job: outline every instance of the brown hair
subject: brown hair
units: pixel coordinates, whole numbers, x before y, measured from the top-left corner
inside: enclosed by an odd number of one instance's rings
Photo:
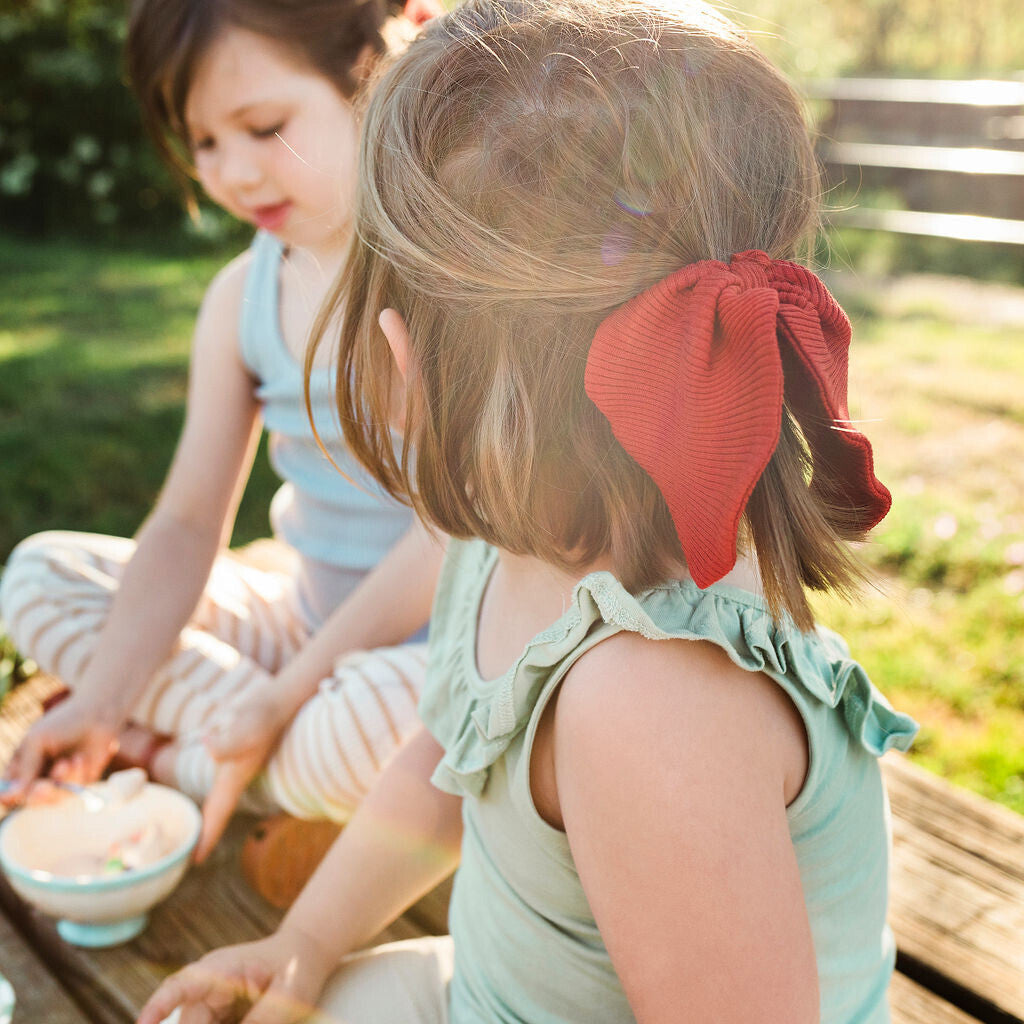
[[[359,85],[352,70],[368,46],[377,55],[387,50],[383,30],[389,17],[402,11],[399,0],[132,0],[125,50],[129,81],[141,105],[143,121],[164,160],[175,171],[190,197],[191,163],[186,154],[189,143],[183,112],[197,64],[218,35],[228,27],[242,28],[270,38],[332,82],[345,98],[353,97]]]
[[[623,584],[634,592],[670,577],[684,559],[667,507],[652,480],[623,450],[582,386],[586,358],[596,327],[611,311],[682,265],[756,248],[789,260],[805,252],[817,225],[819,180],[800,101],[776,69],[735,28],[702,5],[650,0],[471,0],[433,24],[377,83],[364,123],[354,239],[341,283],[319,319],[308,359],[344,309],[338,349],[338,406],[349,446],[390,493],[412,504],[423,518],[454,536],[473,536],[572,570],[608,554]],[[807,487],[810,471],[827,476],[828,466],[813,466],[799,429],[787,411],[778,447],[747,506],[741,540],[755,548],[770,608],[789,611],[801,629],[813,624],[803,588],[846,589],[859,574],[842,540],[854,537],[844,510],[827,507]],[[375,318],[388,305],[403,313],[410,333],[414,381],[407,402],[407,446],[396,456],[388,426],[395,395],[391,356]]]

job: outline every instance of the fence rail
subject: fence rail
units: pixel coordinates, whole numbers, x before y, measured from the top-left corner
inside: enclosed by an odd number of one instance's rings
[[[832,79],[806,82],[803,91],[811,98],[829,103],[821,124],[819,153],[831,186],[841,186],[853,179],[860,195],[878,188],[898,195],[908,209],[883,209],[870,204],[837,211],[830,216],[832,223],[909,234],[1018,245],[1024,245],[1024,81],[938,81],[914,79]]]

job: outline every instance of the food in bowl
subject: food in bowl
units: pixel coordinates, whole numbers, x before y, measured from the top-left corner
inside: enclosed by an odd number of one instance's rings
[[[173,789],[146,782],[130,795],[119,794],[116,788],[88,787],[100,791],[106,799],[98,802],[87,793],[50,804],[27,807],[13,813],[0,827],[0,864],[18,895],[44,912],[58,918],[57,931],[67,941],[77,945],[107,946],[130,940],[146,926],[148,909],[169,895],[185,873],[200,830],[201,816],[192,800]]]
[[[159,822],[151,822],[120,839],[111,842],[104,852],[80,852],[70,854],[56,862],[51,869],[52,875],[69,878],[93,878],[99,876],[108,877],[143,868],[159,860],[173,851],[175,843]]]

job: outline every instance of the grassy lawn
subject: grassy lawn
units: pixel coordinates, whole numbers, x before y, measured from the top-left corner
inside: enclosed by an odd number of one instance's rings
[[[916,716],[923,726],[914,754],[919,763],[1024,813],[1024,422],[1024,318],[975,315],[1024,304],[1024,295],[951,282],[927,283],[910,296],[889,296],[845,274],[832,281],[856,323],[850,407],[874,441],[880,477],[892,488],[896,505],[864,554],[879,570],[880,586],[851,607],[820,601],[821,618],[848,635],[852,648],[896,706]],[[0,562],[23,535],[54,526],[130,535],[156,494],[180,428],[191,323],[206,284],[229,254],[169,255],[158,246],[119,252],[76,244],[27,244],[4,240],[0,246]],[[276,482],[261,455],[238,519],[237,544],[267,533],[266,509]],[[959,288],[973,301],[944,301]],[[953,314],[948,307],[967,305],[971,315]]]
[[[158,247],[117,251],[76,244],[25,244],[8,239],[0,242],[0,468],[3,496],[0,505],[0,563],[20,537],[48,528],[75,528],[131,536],[158,492],[181,427],[192,325],[205,288],[230,253],[169,257]],[[263,456],[259,458],[236,528],[236,543],[267,534],[267,507],[276,482]]]
[[[879,589],[852,607],[822,601],[821,617],[848,636],[855,653],[895,704],[922,722],[913,758],[940,774],[1024,813],[1024,410],[1024,291],[950,280],[922,280],[920,289],[906,288],[895,302],[864,287],[846,293],[855,329],[850,415],[866,420],[865,429],[874,443],[879,476],[893,491],[895,505],[864,554],[880,571]],[[967,320],[952,314],[952,307],[967,308]]]

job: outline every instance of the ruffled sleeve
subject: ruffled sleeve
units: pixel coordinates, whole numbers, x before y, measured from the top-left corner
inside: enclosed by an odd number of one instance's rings
[[[719,584],[702,591],[690,581],[675,582],[632,597],[607,571],[589,575],[575,587],[570,607],[554,625],[532,639],[512,667],[497,680],[483,681],[475,674],[475,636],[462,639],[471,646],[445,640],[460,630],[475,633],[479,600],[494,558],[478,558],[477,564],[462,579],[462,600],[438,601],[432,621],[432,644],[438,639],[420,706],[421,717],[446,751],[432,779],[438,787],[455,795],[478,796],[485,788],[489,770],[529,722],[542,693],[557,685],[577,658],[596,643],[624,629],[652,639],[702,639],[720,646],[738,667],[768,675],[790,692],[801,691],[814,701],[838,711],[854,741],[876,758],[891,748],[907,750],[918,728],[912,718],[893,710],[837,635],[824,629],[805,634],[787,623],[777,624],[756,596]],[[446,615],[458,614],[458,621],[447,626]]]

